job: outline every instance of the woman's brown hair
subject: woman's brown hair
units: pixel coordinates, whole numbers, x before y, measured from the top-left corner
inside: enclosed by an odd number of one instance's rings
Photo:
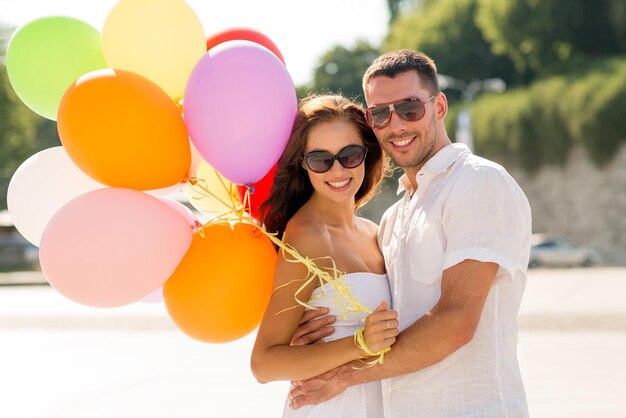
[[[382,150],[373,131],[367,124],[363,106],[340,95],[311,95],[301,100],[289,140],[278,163],[273,184],[268,199],[260,206],[261,222],[268,232],[277,233],[281,238],[289,220],[311,197],[313,189],[307,173],[302,164],[308,134],[312,127],[320,123],[340,120],[352,123],[356,126],[367,149],[364,180],[355,197],[355,209],[366,203],[373,195],[383,176],[384,168],[384,160]]]

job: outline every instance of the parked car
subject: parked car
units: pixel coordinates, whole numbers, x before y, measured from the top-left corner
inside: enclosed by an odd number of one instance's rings
[[[539,234],[534,234],[532,243],[529,262],[529,268],[541,266],[580,266],[587,267],[601,263],[601,258],[598,252],[592,248],[574,245],[561,238],[555,237],[549,237]]]
[[[31,270],[39,270],[39,259],[38,257],[39,249],[20,235],[16,233],[0,235],[0,269],[5,271],[18,269]]]

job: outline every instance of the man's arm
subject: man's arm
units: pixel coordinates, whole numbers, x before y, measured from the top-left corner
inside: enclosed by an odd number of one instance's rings
[[[328,314],[329,310],[325,307],[317,309],[305,311],[301,319],[298,327],[292,338],[291,343],[292,346],[305,345],[322,341],[322,339],[332,334],[335,330],[332,324],[336,321],[336,317]]]
[[[481,262],[474,260],[466,260],[447,269],[443,273],[441,298],[431,311],[420,318],[400,334],[390,353],[385,356],[384,363],[364,369],[359,363],[344,365],[317,377],[303,381],[295,382],[290,393],[291,407],[296,408],[308,404],[316,404],[331,398],[349,386],[413,372],[425,368],[438,362],[471,341],[478,326],[483,307],[498,270],[498,264]]]

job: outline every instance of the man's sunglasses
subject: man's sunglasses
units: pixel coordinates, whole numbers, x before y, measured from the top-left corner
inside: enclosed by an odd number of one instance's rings
[[[328,152],[319,150],[304,154],[303,155],[304,162],[310,170],[316,173],[325,173],[331,169],[336,159],[344,168],[351,169],[355,168],[362,164],[365,158],[367,151],[365,146],[353,144],[342,148],[335,156]]]
[[[366,119],[371,128],[377,129],[381,129],[387,126],[391,119],[391,114],[393,110],[399,118],[404,120],[413,122],[422,119],[425,113],[425,104],[434,98],[438,94],[436,93],[424,101],[417,98],[409,98],[390,103],[378,104],[367,108],[366,113]]]

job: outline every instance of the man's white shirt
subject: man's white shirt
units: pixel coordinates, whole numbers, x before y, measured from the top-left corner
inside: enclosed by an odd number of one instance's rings
[[[530,209],[526,196],[509,174],[498,164],[474,155],[462,144],[450,144],[433,156],[416,175],[418,187],[413,191],[406,174],[399,179],[399,192],[406,190],[405,195],[384,213],[379,230],[378,242],[384,255],[392,293],[393,308],[398,311],[401,331],[406,328],[434,307],[440,297],[443,271],[467,259],[497,263],[499,267],[494,284],[488,296],[473,340],[438,363],[420,371],[382,380],[385,418],[396,417],[528,417],[528,410],[517,359],[517,318],[524,289],[530,248],[531,220]]]

